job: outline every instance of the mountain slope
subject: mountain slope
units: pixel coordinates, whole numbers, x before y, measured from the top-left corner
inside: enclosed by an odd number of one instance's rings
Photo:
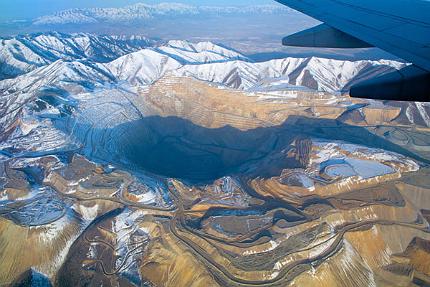
[[[115,79],[105,67],[104,65],[88,61],[70,61],[58,60],[51,64],[41,67],[26,74],[16,77],[18,78],[0,81],[0,91],[16,91],[20,93],[28,93],[33,92],[43,87],[56,85],[61,82],[68,83],[79,83],[84,86],[86,82],[88,86],[93,86],[98,83],[113,82]]]
[[[39,97],[45,95],[49,96],[51,90],[53,90],[54,95],[62,98],[71,93],[80,93],[93,90],[96,86],[101,86],[105,83],[115,81],[115,79],[105,67],[101,64],[89,62],[81,61],[66,62],[61,59],[53,63],[12,79],[0,81],[0,134],[3,135],[20,120],[25,105],[36,100]]]
[[[107,68],[120,80],[127,81],[133,85],[143,85],[152,83],[164,75],[168,71],[174,70],[180,68],[182,64],[175,59],[151,49],[145,49],[140,51],[129,54],[119,58],[106,65]]]
[[[104,69],[110,74],[107,78],[115,78],[122,81],[127,81],[133,85],[149,84],[155,81],[167,73],[172,73],[179,76],[191,76],[198,79],[218,83],[233,88],[245,89],[251,91],[259,91],[267,89],[268,79],[273,82],[272,87],[279,84],[277,79],[290,85],[303,86],[316,90],[332,92],[347,90],[354,82],[403,67],[403,63],[385,60],[375,61],[345,61],[313,57],[309,58],[294,58],[290,57],[262,62],[255,62],[236,51],[210,42],[193,43],[186,41],[173,40],[155,47],[146,47],[149,45],[153,46],[154,42],[142,37],[95,36],[90,34],[72,34],[49,33],[14,37],[0,40],[0,79],[15,77],[55,62],[60,59],[65,62],[84,59],[83,66],[93,62],[100,63],[107,62]]]
[[[90,59],[99,62],[107,62],[129,53],[151,45],[155,42],[143,37],[137,36],[132,37],[110,36],[97,36],[83,33],[75,34],[65,34],[53,32],[52,33],[27,35],[0,39],[0,79],[12,78],[56,61],[60,59],[65,60]]]
[[[128,81],[132,84],[150,84],[168,72],[172,73],[177,76],[189,76],[202,80],[221,84],[232,88],[243,89],[252,91],[260,90],[262,83],[266,84],[268,79],[279,78],[283,81],[287,80],[290,85],[303,86],[315,90],[331,92],[337,92],[346,90],[354,83],[360,80],[401,68],[406,64],[400,62],[383,60],[377,61],[344,61],[313,57],[309,58],[290,58],[272,60],[264,62],[255,62],[236,52],[214,44],[206,42],[195,44],[183,41],[171,41],[166,45],[153,49],[146,49],[121,57],[105,65],[118,79]]]
[[[149,84],[160,78],[167,73],[177,70],[182,67],[187,65],[194,66],[198,66],[205,63],[223,63],[227,65],[236,59],[240,59],[246,61],[251,61],[237,52],[209,42],[202,42],[194,44],[186,41],[170,41],[165,45],[154,48],[150,48],[141,50],[121,57],[107,64],[106,67],[120,80],[127,81],[134,85],[139,84]]]
[[[234,60],[239,59],[237,60],[251,61],[250,59],[235,51],[231,49],[209,42],[205,42],[193,43],[186,41],[172,40],[162,46],[156,49],[158,52],[163,53],[179,61],[184,64],[196,64],[216,62],[222,62]]]

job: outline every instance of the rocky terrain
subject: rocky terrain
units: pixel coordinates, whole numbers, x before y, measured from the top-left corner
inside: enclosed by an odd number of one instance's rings
[[[140,49],[141,39],[134,41],[113,37],[100,39],[94,36],[50,34],[3,41],[2,54],[12,50],[14,40],[34,48],[44,39],[50,39],[42,48],[4,59],[19,71],[0,82],[0,285],[22,286],[31,282],[40,286],[158,286],[426,286],[430,284],[429,256],[430,184],[429,180],[430,138],[428,107],[422,103],[377,102],[349,98],[344,92],[355,81],[402,67],[403,63],[383,60],[350,62],[320,58],[288,58],[256,63],[237,51],[208,42],[173,41]],[[98,59],[98,51],[85,50],[77,44],[80,37],[109,49],[111,59]],[[45,55],[54,45],[57,53],[58,60]],[[41,60],[33,64],[36,53]]]

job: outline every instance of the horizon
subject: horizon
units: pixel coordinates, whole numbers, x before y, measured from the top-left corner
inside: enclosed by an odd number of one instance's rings
[[[285,33],[292,33],[319,23],[313,19],[300,13],[294,12],[273,0],[257,0],[247,1],[243,0],[229,1],[224,0],[220,1],[210,0],[199,1],[195,0],[164,0],[160,1],[148,0],[111,0],[107,1],[95,0],[86,2],[82,0],[72,1],[35,0],[36,5],[30,4],[30,0],[18,0],[14,3],[0,3],[0,9],[4,10],[0,18],[0,37],[10,37],[38,33],[43,33],[55,31],[68,34],[73,33],[85,32],[98,35],[138,35],[161,40],[176,39],[198,41],[212,41],[223,44],[246,53],[257,53],[283,49],[279,42]],[[175,12],[163,13],[165,6],[160,13],[156,14],[157,9],[136,12],[120,9],[138,3],[153,5],[164,3],[177,3],[199,7],[205,6],[220,7],[251,7],[261,5],[267,5],[283,12],[277,13],[264,12],[265,9],[250,9],[250,13],[241,13],[242,9],[236,9],[234,13],[212,13],[205,10],[198,14],[183,12],[179,9]],[[95,11],[81,10],[73,13],[55,14],[72,8],[89,9],[92,7],[119,9],[115,11],[110,10],[100,13]]]
[[[42,16],[65,10],[77,8],[118,8],[139,3],[143,3],[153,5],[163,3],[178,3],[199,6],[209,5],[214,6],[242,6],[255,5],[278,4],[275,0],[238,0],[232,1],[222,0],[218,1],[214,0],[181,0],[175,1],[168,0],[164,1],[146,0],[94,0],[90,1],[80,0],[74,1],[58,0],[60,1],[52,0],[17,0],[12,2],[0,1],[0,10],[3,11],[0,15],[0,22],[30,20]]]
[[[365,50],[347,50],[319,49],[282,46],[280,39],[285,36],[318,24],[317,20],[298,12],[290,12],[274,15],[257,14],[251,15],[229,15],[202,17],[179,16],[174,18],[169,17],[153,18],[146,22],[131,22],[116,20],[115,25],[108,21],[100,21],[96,23],[59,23],[43,25],[35,24],[38,17],[50,16],[57,12],[75,8],[89,8],[93,7],[108,8],[117,8],[142,3],[153,5],[164,3],[181,3],[196,6],[239,6],[270,5],[286,7],[273,0],[250,0],[223,1],[207,0],[202,1],[194,0],[164,0],[160,1],[150,0],[110,0],[106,1],[96,0],[87,2],[80,0],[71,2],[63,0],[58,1],[48,0],[37,0],[34,9],[20,9],[20,7],[30,7],[29,0],[18,0],[13,3],[0,2],[0,7],[4,12],[0,17],[0,37],[12,37],[23,35],[51,32],[58,32],[67,34],[84,32],[96,35],[137,35],[164,41],[175,39],[186,40],[194,42],[209,41],[222,44],[248,55],[257,55],[266,59],[270,54],[274,57],[282,57],[286,54],[298,57],[313,55],[346,59],[355,59],[370,58],[375,59],[386,58],[393,59],[397,58],[377,49]],[[241,27],[241,29],[228,29],[231,27]],[[176,25],[171,24],[173,19]]]

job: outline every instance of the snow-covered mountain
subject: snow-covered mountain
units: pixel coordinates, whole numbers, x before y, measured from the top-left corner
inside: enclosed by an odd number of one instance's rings
[[[228,48],[209,42],[205,42],[193,43],[186,41],[172,40],[165,45],[158,48],[157,51],[165,54],[179,61],[184,64],[198,64],[205,63],[222,62],[229,61],[237,59],[238,60],[251,61],[249,59],[238,52]]]
[[[347,61],[313,57],[307,58],[296,58],[290,57],[261,62],[255,62],[238,52],[220,45],[209,42],[192,43],[187,41],[170,41],[162,45],[148,47],[141,49],[142,46],[153,45],[151,41],[138,37],[97,36],[86,34],[68,34],[50,33],[15,37],[2,40],[0,47],[3,77],[23,75],[15,79],[0,81],[0,89],[4,91],[13,86],[17,89],[31,88],[32,83],[39,84],[57,82],[96,82],[105,81],[109,82],[126,81],[132,85],[148,85],[169,73],[178,76],[190,76],[197,79],[216,83],[233,88],[254,91],[263,91],[268,88],[286,82],[290,85],[303,86],[311,89],[332,92],[345,90],[356,81],[396,69],[401,68],[406,64],[388,60],[371,61],[367,60],[357,61]]]
[[[150,84],[163,76],[167,73],[176,71],[186,67],[196,67],[205,64],[209,64],[222,63],[226,64],[236,60],[240,60],[248,62],[252,60],[234,51],[226,48],[209,42],[202,42],[194,44],[186,41],[169,41],[167,44],[156,48],[145,49],[126,55],[106,64],[106,66],[118,80],[128,81],[132,85],[141,84]]]
[[[0,91],[7,91],[12,92],[16,91],[20,93],[31,93],[45,87],[54,86],[59,87],[60,84],[74,83],[78,83],[82,86],[88,87],[96,85],[98,83],[105,83],[115,81],[115,79],[110,72],[103,64],[83,60],[75,61],[70,61],[58,60],[53,63],[34,70],[24,75],[18,76],[17,78],[0,81]]]
[[[280,78],[283,82],[287,77],[289,85],[302,86],[315,90],[334,92],[342,91],[350,87],[355,82],[361,79],[367,78],[373,75],[384,73],[401,67],[405,64],[393,61],[348,61],[311,57],[309,58],[292,58],[278,59],[265,62],[254,63],[239,60],[226,63],[213,63],[189,66],[185,66],[175,72],[178,75],[191,76],[202,80],[224,84],[230,87],[248,90],[259,90],[267,83],[267,79],[275,79]],[[275,80],[273,84],[277,84]]]
[[[97,87],[101,87],[107,83],[116,81],[115,79],[103,64],[85,61],[84,60],[67,62],[68,61],[58,60],[53,63],[36,69],[26,74],[17,77],[13,79],[7,79],[0,82],[0,134],[4,133],[20,119],[26,104],[36,101],[40,96],[54,94],[54,97],[61,97],[66,96],[70,93],[77,94],[88,91],[92,91]]]
[[[272,87],[277,84],[276,78],[282,81],[287,80],[288,84],[298,86],[303,86],[311,89],[332,92],[337,92],[347,89],[356,81],[404,67],[405,63],[384,60],[374,61],[346,61],[312,57],[308,58],[295,58],[291,57],[263,62],[255,62],[237,52],[209,42],[203,42],[195,44],[185,41],[170,41],[165,45],[155,48],[144,49],[121,57],[105,65],[117,79],[129,82],[133,85],[140,84],[149,84],[158,79],[166,73],[171,73],[177,76],[190,76],[202,80],[221,84],[233,88],[254,91],[259,91],[267,88],[267,80],[272,79]]]
[[[83,24],[103,22],[126,22],[139,21],[168,16],[190,15],[219,14],[254,14],[258,13],[271,14],[277,14],[291,12],[292,10],[281,5],[268,5],[234,6],[196,6],[179,3],[163,3],[152,5],[141,3],[119,8],[99,8],[77,9],[71,9],[58,12],[53,14],[40,17],[34,20],[33,24],[40,25],[77,24]]]
[[[53,32],[51,33],[27,35],[0,39],[0,79],[12,78],[49,64],[61,59],[67,61],[82,59],[88,59],[100,62],[107,62],[115,59],[121,56],[154,44],[154,42],[144,37],[136,36],[132,37],[114,36],[96,36],[89,34],[82,33],[76,34],[65,34]]]

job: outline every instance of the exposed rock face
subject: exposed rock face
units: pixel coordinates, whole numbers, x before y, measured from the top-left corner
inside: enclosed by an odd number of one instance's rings
[[[309,165],[312,147],[312,141],[308,138],[299,138],[295,140],[293,144],[294,148],[292,148],[289,152],[289,156],[291,159],[296,161],[299,168],[305,168]]]

